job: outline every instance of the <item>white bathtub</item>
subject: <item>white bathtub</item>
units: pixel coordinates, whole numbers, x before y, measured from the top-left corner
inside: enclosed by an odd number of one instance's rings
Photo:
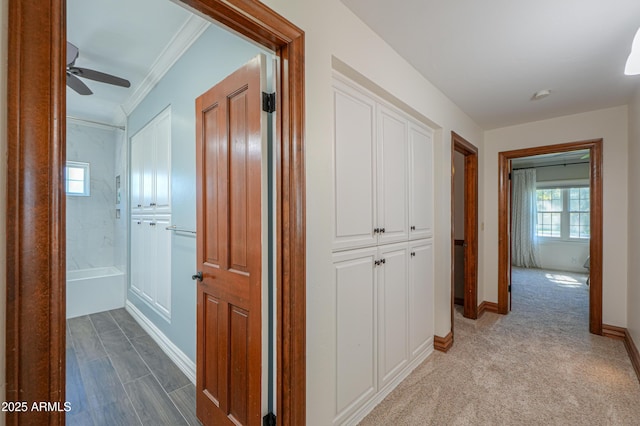
[[[124,307],[126,298],[126,285],[123,272],[114,266],[88,269],[67,271],[67,279],[66,298],[67,306],[66,317],[70,318]]]

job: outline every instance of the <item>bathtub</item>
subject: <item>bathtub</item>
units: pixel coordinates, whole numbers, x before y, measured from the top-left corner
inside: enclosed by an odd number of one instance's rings
[[[126,286],[124,272],[113,266],[88,269],[67,271],[66,304],[66,317],[70,318],[124,307],[126,298]]]

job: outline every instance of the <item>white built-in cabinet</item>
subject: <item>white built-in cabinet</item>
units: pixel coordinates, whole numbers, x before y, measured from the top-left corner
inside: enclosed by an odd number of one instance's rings
[[[338,250],[431,237],[433,232],[433,131],[395,108],[382,104],[344,83],[336,81],[334,87],[334,214],[333,250]]]
[[[165,229],[171,225],[171,162],[170,158],[171,144],[171,111],[168,107],[131,138],[131,223],[130,228],[131,278],[131,288],[138,296],[166,318],[171,318],[171,232]]]
[[[171,211],[170,199],[171,189],[170,168],[171,134],[171,111],[168,107],[131,138],[131,197],[132,213],[166,213]]]
[[[414,368],[432,352],[434,330],[433,207],[433,131],[410,116],[341,76],[335,76],[333,87],[334,106],[333,211],[333,287],[336,297],[336,402],[334,424],[349,424],[357,421],[380,401]]]

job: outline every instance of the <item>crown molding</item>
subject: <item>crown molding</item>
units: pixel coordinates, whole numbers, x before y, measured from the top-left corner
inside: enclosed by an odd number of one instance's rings
[[[128,117],[133,111],[159,82],[168,71],[209,26],[209,22],[198,16],[192,14],[179,29],[171,40],[152,65],[149,72],[135,91],[122,105],[122,109]]]

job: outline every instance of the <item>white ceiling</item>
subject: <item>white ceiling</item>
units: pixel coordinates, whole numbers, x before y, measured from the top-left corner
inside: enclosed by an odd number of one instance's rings
[[[484,129],[489,129],[614,106],[627,104],[633,90],[640,85],[640,76],[624,76],[623,71],[634,35],[640,24],[640,0],[548,0],[526,1],[502,0],[395,0],[341,0],[359,17]],[[533,93],[542,89],[551,89],[550,97],[534,101],[530,99]]]
[[[125,120],[120,105],[125,104],[134,94],[149,73],[153,64],[187,21],[193,14],[168,0],[67,0],[67,40],[79,47],[79,56],[74,65],[108,73],[127,79],[131,82],[131,88],[123,88],[83,79],[95,94],[87,96],[79,95],[71,89],[67,87],[67,115],[79,118],[122,125]],[[150,10],[154,12],[152,17],[147,16]]]
[[[509,0],[460,0],[452,1],[430,0],[341,0],[483,128],[488,129],[625,104],[635,88],[640,85],[640,76],[624,76],[623,71],[634,34],[640,24],[640,0],[542,0],[525,2]],[[130,80],[133,87],[126,89],[84,79],[95,95],[82,96],[67,88],[67,115],[123,125],[124,119],[120,106],[129,102],[165,48],[192,16],[190,12],[168,0],[67,0],[68,40],[81,49],[75,65],[109,73]],[[531,100],[532,93],[541,89],[551,89],[551,96],[537,101]],[[146,17],[153,10],[153,18]]]

